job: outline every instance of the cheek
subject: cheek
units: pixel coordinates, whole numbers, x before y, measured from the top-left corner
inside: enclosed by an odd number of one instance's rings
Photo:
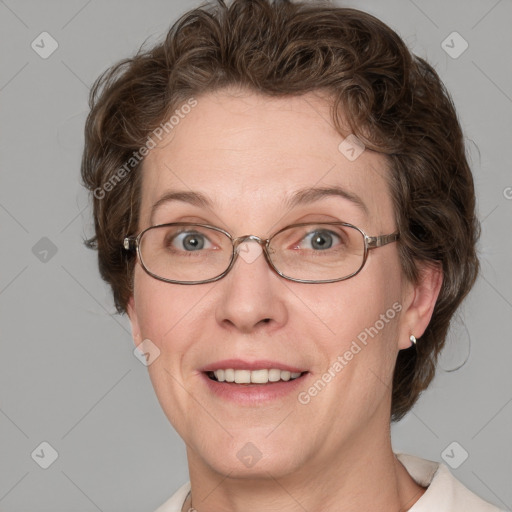
[[[400,290],[401,280],[398,266],[391,261],[383,261],[379,266],[375,260],[369,260],[362,272],[353,278],[337,283],[333,283],[311,291],[309,299],[305,300],[311,307],[331,334],[318,341],[318,349],[325,354],[330,364],[342,355],[350,372],[357,371],[360,379],[371,377],[374,381],[377,375],[384,383],[389,381],[396,358],[400,315],[402,308]]]
[[[189,287],[175,285],[157,280],[148,275],[141,269],[137,268],[135,273],[134,292],[134,299],[136,312],[142,337],[151,339],[161,350],[165,348],[168,339],[176,340],[180,338],[173,335],[178,331],[186,321],[185,318],[198,300],[198,290],[193,290]]]
[[[165,394],[173,390],[177,392],[182,384],[189,378],[201,346],[197,341],[204,338],[204,331],[212,326],[208,322],[213,316],[208,310],[208,292],[217,283],[189,286],[166,283],[155,279],[148,275],[142,269],[135,276],[134,297],[141,338],[150,340],[159,350],[158,358],[147,368],[158,395],[160,389]]]
[[[195,350],[193,340],[198,338],[194,329],[202,327],[200,322],[194,321],[194,316],[201,307],[200,299],[208,290],[200,291],[200,286],[185,286],[175,285],[156,280],[142,270],[135,274],[134,293],[135,307],[142,339],[149,339],[159,350],[158,356],[147,368],[149,375],[159,403],[171,423],[183,435],[187,434],[185,426],[190,397],[186,390],[189,386],[190,368],[187,364]]]
[[[377,283],[375,279],[361,274],[349,280],[329,285],[320,285],[326,287],[312,293],[308,303],[335,337],[342,334],[354,338],[358,337],[364,341],[364,335],[371,327],[376,325],[378,331],[386,331],[397,323],[401,307],[399,289],[394,284],[384,285]]]

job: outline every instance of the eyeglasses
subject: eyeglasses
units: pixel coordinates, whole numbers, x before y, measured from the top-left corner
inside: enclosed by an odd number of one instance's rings
[[[221,279],[230,271],[240,254],[241,245],[249,241],[255,241],[261,246],[268,264],[279,276],[292,281],[306,283],[329,283],[348,279],[359,273],[366,263],[368,251],[399,240],[399,233],[369,237],[363,230],[344,222],[326,222],[293,224],[279,230],[266,240],[252,234],[235,238],[222,228],[204,224],[178,222],[149,227],[135,236],[124,238],[123,248],[128,251],[136,250],[142,268],[152,277],[166,282],[178,284],[198,284],[211,282]]]

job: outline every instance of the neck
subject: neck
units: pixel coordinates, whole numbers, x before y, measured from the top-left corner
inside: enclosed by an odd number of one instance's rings
[[[365,445],[357,436],[338,449],[331,450],[329,459],[313,459],[305,466],[289,474],[273,476],[271,470],[257,478],[235,478],[217,473],[199,462],[190,450],[188,454],[190,467],[191,493],[184,504],[183,511],[218,512],[295,511],[299,508],[313,512],[346,512],[356,510],[378,510],[382,512],[404,512],[410,509],[426,490],[414,482],[392,451],[389,429],[384,436],[364,436]]]

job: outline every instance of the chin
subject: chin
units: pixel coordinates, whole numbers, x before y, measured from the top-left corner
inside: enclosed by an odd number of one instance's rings
[[[202,440],[201,451],[196,451],[196,455],[208,466],[214,471],[223,475],[227,475],[231,478],[248,479],[269,479],[271,475],[276,478],[285,476],[297,470],[304,462],[298,459],[298,455],[305,452],[302,443],[300,451],[293,443],[286,446],[282,439],[269,440],[267,431],[266,436],[261,434],[252,436],[247,431],[243,436],[226,439],[225,443],[219,442],[220,439]],[[194,446],[194,443],[188,442],[188,446]]]
[[[253,480],[254,479],[268,480],[270,478],[281,478],[294,472],[300,465],[296,466],[292,460],[284,454],[262,455],[260,459],[257,455],[251,462],[246,454],[244,457],[246,460],[242,462],[236,455],[228,457],[219,453],[218,457],[214,456],[203,461],[214,471],[224,476],[229,475],[229,478]],[[225,459],[221,462],[218,458]]]

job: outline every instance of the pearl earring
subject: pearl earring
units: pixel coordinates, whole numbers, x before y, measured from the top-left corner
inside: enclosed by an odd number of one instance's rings
[[[410,338],[410,340],[412,344],[416,344],[417,341],[414,335],[411,335]]]

